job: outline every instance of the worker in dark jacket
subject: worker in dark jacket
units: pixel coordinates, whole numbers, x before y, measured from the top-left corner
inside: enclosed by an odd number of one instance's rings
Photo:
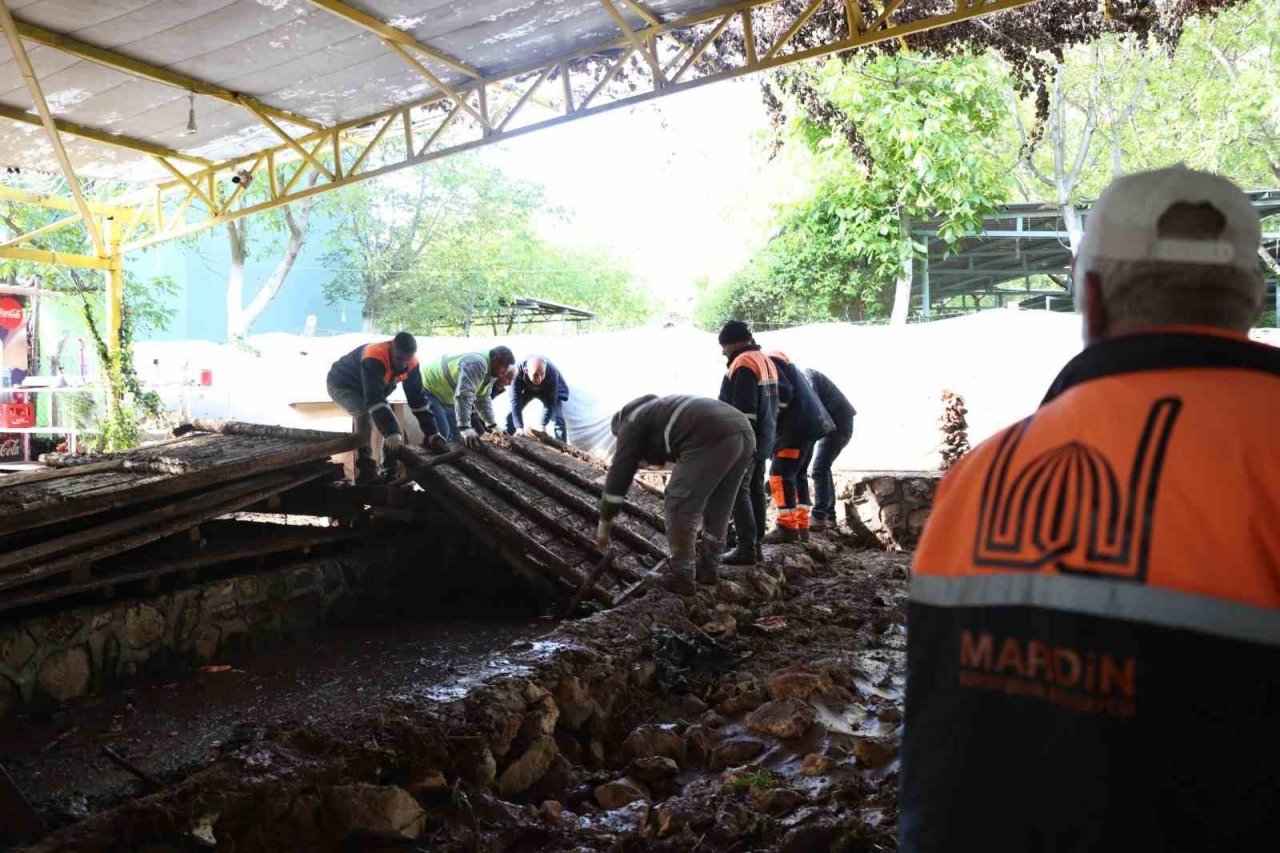
[[[696,582],[714,584],[733,503],[756,451],[754,431],[747,417],[729,405],[704,397],[646,395],[627,404],[612,419],[612,429],[618,440],[603,491],[598,540],[602,549],[608,546],[613,520],[623,508],[627,492],[641,464],[661,465],[676,462],[664,494],[666,530],[671,552],[664,587],[681,595],[694,595]],[[704,535],[698,543],[699,529]]]
[[[780,405],[779,426],[770,467],[770,484],[777,513],[777,527],[763,538],[766,545],[801,541],[807,537],[810,525],[810,505],[799,501],[798,481],[803,475],[802,461],[811,453],[815,442],[836,429],[835,424],[822,405],[804,373],[783,352],[775,351],[767,354],[790,389],[789,399]]]
[[[813,369],[804,369],[804,373],[823,407],[835,425],[835,430],[818,440],[802,458],[799,476],[797,480],[798,504],[803,507],[811,502],[807,472],[811,461],[814,485],[813,504],[809,528],[813,530],[822,530],[835,525],[835,491],[832,470],[835,460],[851,440],[856,410],[840,390],[825,374]]]
[[[746,323],[735,320],[726,323],[719,333],[719,342],[728,363],[718,399],[741,411],[751,422],[756,441],[756,448],[752,466],[743,481],[735,503],[733,518],[737,541],[733,551],[724,555],[724,562],[731,565],[751,565],[759,561],[760,543],[765,533],[766,511],[764,484],[766,466],[775,441],[779,401],[779,377],[772,361],[763,354]]]
[[[384,459],[403,442],[399,423],[387,399],[399,383],[403,382],[407,402],[428,437],[436,432],[429,410],[416,358],[416,340],[412,334],[401,331],[391,340],[358,347],[333,363],[327,377],[327,388],[330,398],[354,417],[356,433],[369,433],[372,424],[376,425],[383,438]],[[357,451],[357,483],[365,484],[378,481],[380,470],[369,443],[365,442]]]
[[[527,358],[518,365],[515,381],[509,392],[510,398],[510,413],[507,418],[507,433],[511,434],[527,432],[522,413],[529,401],[536,399],[543,405],[542,430],[546,431],[548,425],[554,425],[554,438],[567,443],[567,430],[563,412],[563,403],[569,399],[569,389],[561,373],[549,359],[535,355]]]

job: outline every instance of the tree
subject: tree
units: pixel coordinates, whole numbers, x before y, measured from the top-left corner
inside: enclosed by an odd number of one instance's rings
[[[406,328],[421,332],[470,332],[477,319],[491,318],[495,334],[508,301],[515,297],[532,297],[584,307],[599,313],[601,325],[631,322],[647,317],[653,307],[637,286],[629,269],[611,254],[596,248],[574,249],[558,245],[541,236],[539,225],[565,222],[566,213],[547,204],[542,186],[512,178],[477,156],[464,154],[420,168],[412,182],[383,179],[343,200],[344,220],[332,235],[326,263],[339,271],[324,291],[329,302],[361,298],[366,330]]]
[[[882,316],[891,305],[892,322],[906,322],[914,261],[923,247],[912,237],[912,227],[923,220],[935,220],[943,239],[954,240],[978,228],[982,217],[1007,199],[1012,189],[1004,149],[974,142],[1004,136],[1008,86],[993,59],[983,56],[938,57],[898,55],[828,62],[813,70],[788,72],[779,83],[780,103],[790,97],[788,140],[805,145],[818,178],[812,195],[781,210],[774,239],[718,295],[705,297],[738,311],[771,315],[774,321],[833,319],[862,320]],[[705,321],[714,310],[709,307],[699,312]]]

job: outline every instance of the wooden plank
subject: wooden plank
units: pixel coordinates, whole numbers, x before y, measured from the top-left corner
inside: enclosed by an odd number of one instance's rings
[[[108,541],[51,562],[29,567],[22,571],[0,576],[0,591],[24,585],[71,570],[78,566],[85,565],[183,531],[192,526],[244,508],[258,502],[275,493],[330,474],[326,465],[324,470],[314,470],[302,473],[282,472],[267,475],[258,482],[257,488],[203,509],[123,537]]]
[[[303,443],[269,452],[250,460],[234,459],[188,474],[159,477],[140,486],[120,488],[105,494],[87,496],[25,510],[0,515],[0,536],[89,515],[201,489],[248,476],[259,471],[283,468],[325,458],[354,449],[363,437],[358,435],[331,434],[339,437],[328,441]]]
[[[187,574],[199,569],[239,560],[318,547],[359,538],[373,531],[336,530],[329,528],[315,528],[315,533],[304,536],[281,537],[278,533],[255,540],[251,543],[224,543],[205,548],[194,554],[177,556],[167,560],[157,560],[131,571],[102,577],[83,582],[22,595],[0,596],[0,613],[97,589],[107,589],[124,584],[172,574]],[[262,525],[274,528],[281,525]]]
[[[31,485],[52,480],[112,470],[123,470],[122,460],[111,460],[102,462],[72,466],[58,467],[49,467],[39,470],[26,472],[0,477],[0,489]]]
[[[603,573],[613,564],[615,557],[615,551],[610,547],[601,558],[591,574],[578,589],[574,596],[561,613],[561,619],[567,618],[574,613],[585,597],[593,591]]]
[[[182,436],[192,432],[196,432],[253,437],[269,437],[311,442],[329,441],[349,434],[287,427],[218,419],[201,419],[197,418],[174,429],[174,436]]]
[[[515,453],[574,485],[600,498],[603,494],[603,486],[582,475],[561,463],[550,460],[513,440],[511,447]],[[627,500],[622,506],[623,511],[641,520],[659,532],[665,531],[665,520],[660,516]]]
[[[550,476],[536,474],[514,460],[503,458],[502,453],[483,443],[479,450],[489,459],[507,471],[577,512],[592,522],[598,522],[601,515],[597,504],[574,493]],[[656,559],[666,558],[666,551],[645,537],[619,524],[614,525],[614,536],[638,552],[646,554]]]

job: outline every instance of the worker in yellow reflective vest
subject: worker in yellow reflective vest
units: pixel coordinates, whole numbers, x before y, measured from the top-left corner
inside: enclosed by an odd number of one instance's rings
[[[424,357],[421,361],[421,375],[434,428],[433,432],[424,431],[428,447],[438,452],[446,449],[446,439],[473,447],[478,443],[481,431],[472,421],[473,413],[479,415],[483,431],[493,431],[496,427],[491,395],[496,380],[507,375],[514,362],[513,352],[505,346],[498,346],[487,351]]]

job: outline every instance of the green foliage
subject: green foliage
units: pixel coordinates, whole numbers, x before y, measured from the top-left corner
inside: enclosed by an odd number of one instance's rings
[[[548,241],[536,226],[547,220],[563,222],[565,214],[547,204],[542,186],[512,178],[474,155],[459,155],[419,169],[410,184],[403,177],[364,184],[343,192],[341,226],[334,231],[326,264],[340,271],[324,290],[327,301],[361,300],[367,326],[384,330],[406,328],[422,333],[468,332],[479,318],[503,316],[503,301],[516,297],[538,298],[595,311],[604,327],[639,322],[651,314],[654,308],[624,263],[603,248],[574,249]]]
[[[777,774],[769,770],[753,771],[736,774],[730,783],[731,790],[740,793],[753,789],[764,791],[769,790],[777,786],[780,780]]]
[[[92,447],[97,452],[113,452],[127,450],[138,445],[142,437],[141,426],[144,417],[159,421],[164,415],[161,399],[156,392],[144,390],[139,382],[133,362],[133,322],[127,310],[122,317],[119,348],[112,352],[99,330],[94,307],[86,298],[82,303],[82,310],[87,328],[94,341],[106,386],[102,403],[86,394],[93,402],[94,414],[90,416],[83,400],[77,399],[73,404],[73,411],[80,425],[96,424]]]
[[[924,219],[939,220],[939,232],[950,241],[979,228],[981,217],[1008,199],[1012,188],[1007,166],[998,153],[974,141],[1000,136],[1007,111],[1008,82],[999,75],[997,61],[988,57],[959,56],[943,60],[913,54],[829,62],[809,72],[804,85],[843,117],[822,126],[793,107],[789,133],[791,143],[804,143],[818,177],[811,195],[778,211],[776,235],[750,263],[719,287],[705,291],[697,319],[708,327],[732,315],[762,323],[784,324],[836,319],[855,321],[879,318],[888,312],[894,282],[923,247],[911,237],[912,224]],[[849,124],[854,122],[864,156],[858,158],[848,145]]]

